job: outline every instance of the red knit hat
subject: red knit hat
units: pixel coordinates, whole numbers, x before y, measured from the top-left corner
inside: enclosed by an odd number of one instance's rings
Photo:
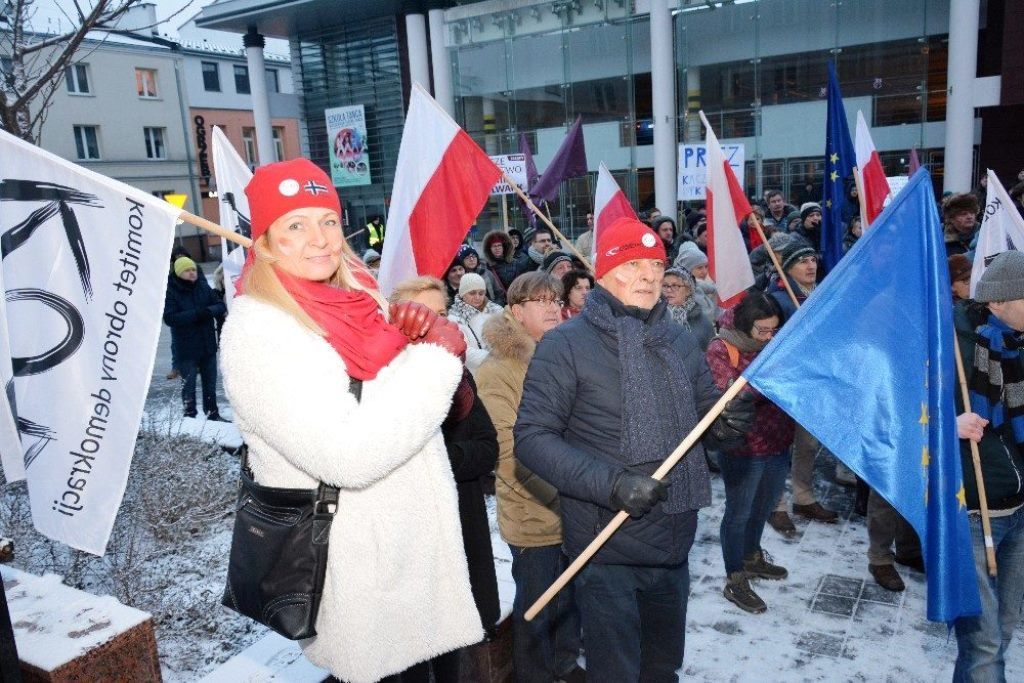
[[[662,241],[650,227],[635,218],[623,217],[616,220],[609,226],[598,233],[595,269],[595,277],[599,279],[616,266],[629,261],[640,259],[666,260],[666,252]]]
[[[308,207],[316,207],[333,210],[341,215],[341,203],[331,179],[317,166],[307,159],[301,158],[258,167],[245,189],[250,211],[251,236],[254,241],[264,234],[275,220],[292,210]]]

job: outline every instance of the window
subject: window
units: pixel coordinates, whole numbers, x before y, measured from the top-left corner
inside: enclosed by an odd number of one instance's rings
[[[95,160],[100,158],[98,142],[98,126],[76,125],[73,128],[75,138],[77,157],[80,160]]]
[[[135,68],[137,90],[139,98],[155,98],[158,96],[157,89],[156,70],[151,69]]]
[[[235,91],[240,94],[250,94],[250,87],[248,70],[247,66],[235,65],[234,68]]]
[[[13,88],[14,77],[13,70],[13,62],[8,56],[0,56],[0,76],[2,76],[3,82],[4,85],[9,88]]]
[[[147,159],[166,159],[166,151],[164,143],[164,128],[150,127],[144,127],[144,133]]]
[[[201,63],[204,89],[209,92],[221,92],[218,63],[214,62],[204,62]]]
[[[250,167],[254,167],[257,163],[256,140],[255,129],[250,127],[243,127],[242,134],[246,162]]]
[[[279,127],[273,127],[272,129],[274,149],[275,157],[274,161],[279,162],[284,160],[283,132],[283,128]]]
[[[278,73],[276,69],[266,69],[266,77],[267,91],[271,93],[276,93],[280,92],[279,85]]]
[[[65,68],[65,79],[68,93],[76,94],[88,94],[90,91],[87,68],[87,64],[75,64]]]

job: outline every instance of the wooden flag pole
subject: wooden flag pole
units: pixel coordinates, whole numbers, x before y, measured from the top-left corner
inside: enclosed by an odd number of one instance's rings
[[[771,246],[756,213],[752,211],[749,215],[748,219],[748,223],[752,222],[756,229],[783,283],[785,288],[796,308],[800,309],[800,304],[785,273],[783,272],[782,267],[777,255]]]
[[[530,622],[580,570],[629,517],[628,512],[620,511],[587,547],[525,613],[525,619]],[[747,385],[747,380],[741,375],[723,394],[717,402],[651,476],[657,480],[662,480],[669,472],[695,444],[732,399]]]
[[[507,200],[507,195],[503,193],[501,196],[501,202],[503,221],[503,229],[506,234],[509,230],[508,209]]]
[[[224,239],[228,240],[247,248],[251,248],[253,243],[251,239],[233,231],[227,229],[209,220],[188,212],[182,211],[179,216],[179,219],[201,228]]]
[[[971,449],[973,465],[976,479],[988,569],[990,577],[997,577],[997,568],[996,557],[992,535],[990,518],[980,459],[979,445],[973,440],[969,440]],[[958,338],[954,332],[954,352],[959,383],[965,412],[971,412],[969,393]]]
[[[554,233],[559,240],[564,243],[573,254],[582,261],[591,273],[593,273],[593,267],[589,260],[580,253],[575,247],[573,243],[569,240],[558,230],[550,219],[542,213],[529,197],[508,174],[503,172],[502,176],[531,211],[541,219]]]

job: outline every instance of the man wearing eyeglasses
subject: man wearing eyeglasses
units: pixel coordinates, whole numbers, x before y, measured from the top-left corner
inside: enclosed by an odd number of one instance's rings
[[[660,482],[650,476],[720,396],[695,337],[670,319],[660,298],[666,256],[663,242],[650,228],[633,218],[620,218],[598,235],[595,274],[598,283],[579,314],[544,336],[528,368],[515,431],[516,459],[559,490],[564,548],[571,560],[579,555],[619,510],[632,516],[599,550],[574,581],[586,645],[588,681],[673,681],[683,661],[685,621],[689,585],[688,554],[696,532],[697,510],[710,503],[710,484],[702,448],[698,445]],[[741,440],[753,422],[753,406],[747,397],[732,400],[704,438],[719,447]]]

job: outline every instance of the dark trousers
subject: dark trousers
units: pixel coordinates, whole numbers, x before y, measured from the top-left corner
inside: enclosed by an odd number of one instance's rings
[[[178,358],[177,367],[182,379],[182,401],[186,413],[194,412],[196,405],[196,388],[197,374],[201,375],[202,382],[203,410],[204,414],[218,413],[216,394],[217,366],[217,360],[216,353],[211,353],[200,359],[191,358]]]
[[[386,677],[379,683],[431,683],[431,673],[433,673],[433,683],[459,683],[460,661],[462,649],[458,649],[435,657],[427,661],[416,664],[401,673]]]
[[[764,526],[783,490],[790,465],[790,459],[787,453],[759,456],[726,453],[722,452],[718,458],[726,495],[726,503],[720,529],[721,547],[727,575],[743,569],[743,560],[759,550]]]
[[[690,579],[688,562],[670,567],[651,567],[596,564],[592,562],[585,566],[576,580],[576,599],[581,613],[586,654],[587,681],[595,683],[621,683],[628,682],[657,683],[678,681],[676,673],[683,665],[685,622]],[[697,512],[687,512],[693,518],[687,547],[691,544],[696,528]]]
[[[558,577],[569,564],[559,545],[526,548],[510,545],[512,560],[512,573],[516,588],[512,614],[513,624],[513,652],[514,678],[517,683],[549,683],[575,669],[580,647],[580,626],[579,613],[575,605],[573,585],[569,584],[531,621],[527,622],[524,617],[526,611]]]

